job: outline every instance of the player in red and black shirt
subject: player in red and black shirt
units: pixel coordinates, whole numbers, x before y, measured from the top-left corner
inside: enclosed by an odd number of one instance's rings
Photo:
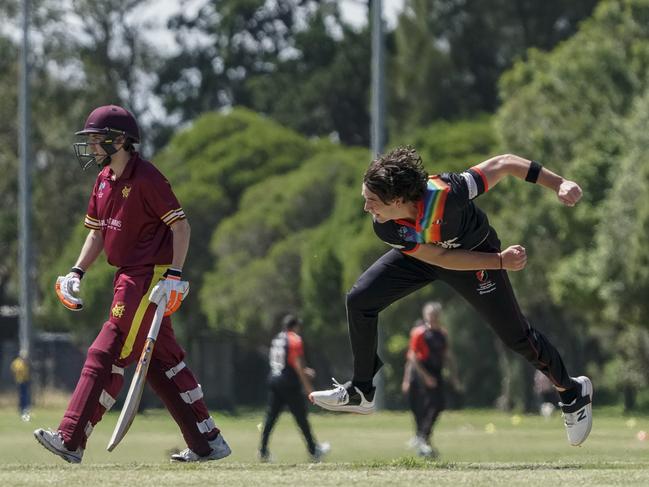
[[[408,395],[409,404],[414,416],[416,428],[416,435],[412,442],[412,446],[416,448],[420,456],[433,458],[438,455],[437,451],[431,446],[430,439],[433,428],[440,414],[445,408],[444,382],[442,372],[450,355],[447,332],[440,322],[441,304],[437,302],[428,302],[422,309],[423,320],[411,329],[409,345],[402,384],[402,391]]]
[[[88,437],[105,412],[112,407],[123,384],[124,368],[136,361],[142,350],[155,310],[155,303],[166,302],[166,308],[148,371],[147,381],[166,406],[180,427],[188,448],[171,458],[176,461],[198,461],[220,459],[230,454],[230,449],[208,412],[201,387],[184,361],[185,352],[176,341],[169,316],[178,309],[189,288],[188,282],[182,280],[182,270],[189,244],[190,228],[185,215],[167,180],[153,164],[141,158],[133,145],[139,142],[139,128],[133,115],[122,107],[111,105],[97,108],[88,117],[84,129],[76,134],[86,137],[88,141],[75,144],[75,152],[83,168],[96,162],[100,170],[90,198],[84,224],[89,232],[78,259],[68,274],[57,279],[56,292],[63,305],[72,310],[81,310],[84,304],[78,294],[82,277],[103,250],[109,263],[117,268],[113,284],[113,299],[108,318],[89,350],[80,378],[60,425],[56,431],[39,429],[34,432],[36,439],[50,451],[73,463],[81,462]]]
[[[302,321],[294,315],[288,314],[282,319],[282,331],[273,338],[269,353],[269,360],[270,372],[268,381],[269,385],[269,399],[259,451],[259,457],[261,461],[266,462],[270,461],[270,454],[268,448],[269,437],[276,422],[284,407],[287,406],[304,436],[309,454],[313,461],[319,461],[329,450],[329,443],[318,444],[313,437],[307,417],[307,411],[306,395],[312,392],[311,380],[315,375],[314,370],[305,366],[303,341],[299,334],[301,330]]]
[[[377,328],[379,312],[395,301],[436,280],[445,282],[465,298],[490,325],[507,346],[520,354],[550,379],[559,392],[569,441],[573,445],[579,445],[588,437],[592,423],[592,384],[586,376],[572,378],[568,373],[559,353],[541,332],[531,327],[518,305],[506,271],[523,269],[527,259],[524,247],[515,245],[501,251],[500,242],[485,213],[476,206],[473,200],[509,175],[543,186],[553,191],[564,205],[575,206],[583,193],[578,185],[544,168],[537,162],[513,155],[504,155],[493,157],[461,173],[445,173],[429,176],[423,167],[420,157],[412,147],[400,147],[373,160],[365,174],[362,189],[366,211],[372,214],[376,235],[393,248],[361,275],[347,296],[346,304],[354,363],[354,374],[351,382],[311,394],[311,400],[326,409],[370,414],[375,409],[373,377],[383,364],[377,354]]]

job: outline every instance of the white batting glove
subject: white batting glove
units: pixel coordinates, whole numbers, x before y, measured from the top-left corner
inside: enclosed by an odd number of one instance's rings
[[[83,300],[78,296],[80,289],[80,282],[84,274],[83,270],[77,267],[73,267],[67,275],[58,277],[55,286],[56,293],[61,303],[68,309],[74,311],[80,311],[83,307]]]
[[[189,289],[189,282],[180,280],[182,275],[181,270],[170,268],[165,273],[164,278],[159,281],[152,290],[149,296],[149,301],[159,305],[166,301],[166,306],[164,316],[169,316],[179,309],[183,299],[188,295]]]

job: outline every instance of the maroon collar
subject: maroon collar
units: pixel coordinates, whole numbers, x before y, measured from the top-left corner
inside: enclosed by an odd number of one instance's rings
[[[131,179],[136,165],[139,159],[139,152],[133,152],[122,173],[118,180],[124,180]],[[112,169],[108,165],[102,169],[100,175],[105,179],[111,179],[113,173]]]

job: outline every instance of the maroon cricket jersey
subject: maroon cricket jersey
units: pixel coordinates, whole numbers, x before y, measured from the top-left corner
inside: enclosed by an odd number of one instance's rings
[[[101,231],[104,241],[104,250],[111,265],[121,268],[135,266],[168,264],[172,262],[173,254],[173,236],[169,226],[179,220],[184,219],[185,215],[167,180],[155,166],[134,153],[125,168],[121,176],[116,180],[110,179],[114,172],[107,166],[99,173],[90,198],[84,224],[87,228]]]

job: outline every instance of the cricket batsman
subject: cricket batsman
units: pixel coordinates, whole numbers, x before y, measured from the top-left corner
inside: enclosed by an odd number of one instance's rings
[[[70,310],[79,311],[84,306],[78,292],[84,275],[103,250],[108,262],[117,268],[113,283],[113,299],[108,318],[90,347],[77,385],[57,431],[38,429],[33,432],[38,442],[51,452],[71,463],[80,463],[93,428],[113,405],[123,384],[124,368],[138,360],[158,302],[167,304],[146,379],[163,402],[180,428],[188,448],[170,457],[172,461],[189,462],[219,460],[232,452],[206,408],[201,387],[184,361],[185,352],[176,341],[170,317],[180,306],[189,289],[189,283],[182,280],[182,269],[189,246],[190,226],[169,182],[151,162],[142,159],[133,146],[141,140],[138,125],[130,111],[116,105],[100,106],[90,113],[83,129],[75,134],[84,137],[85,141],[74,144],[75,154],[84,170],[95,162],[100,170],[90,197],[84,224],[89,232],[76,262],[68,274],[57,279],[56,292],[62,304]]]

